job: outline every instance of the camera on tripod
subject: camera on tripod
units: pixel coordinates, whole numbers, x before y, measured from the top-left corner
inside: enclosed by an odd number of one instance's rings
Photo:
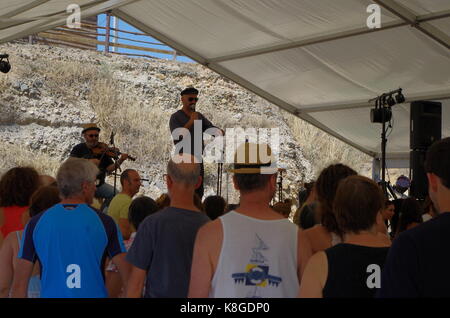
[[[8,59],[9,55],[7,54],[0,54],[0,72],[4,73],[8,73],[10,71],[11,67],[11,66]],[[6,59],[6,61],[2,60],[5,59]]]
[[[399,104],[404,102],[405,98],[402,93],[402,89],[400,87],[399,89],[382,95],[376,98],[375,108],[371,109],[370,114],[370,119],[372,123],[384,123],[390,121],[392,118],[392,112],[391,107],[398,103]],[[393,94],[397,94],[394,99]]]
[[[405,98],[402,93],[402,89],[400,87],[399,89],[385,93],[373,99],[369,100],[369,102],[375,101],[375,108],[371,109],[370,114],[370,119],[372,123],[382,123],[381,142],[381,179],[380,184],[383,190],[385,197],[387,198],[389,197],[388,190],[394,199],[396,199],[396,196],[392,188],[388,182],[386,182],[385,174],[386,170],[386,155],[387,135],[387,131],[389,128],[393,128],[391,123],[392,117],[392,112],[391,107],[398,103],[402,103],[405,102]],[[388,128],[386,130],[386,123],[389,122]],[[392,96],[396,94],[395,98]]]

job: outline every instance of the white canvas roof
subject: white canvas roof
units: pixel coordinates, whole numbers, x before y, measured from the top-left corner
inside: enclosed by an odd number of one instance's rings
[[[0,8],[0,43],[64,24],[68,15],[65,10],[70,3],[80,4],[82,16],[87,17],[108,10],[122,19],[204,65],[236,82],[289,112],[294,114],[374,157],[380,156],[381,124],[370,124],[369,113],[372,106],[368,100],[388,91],[401,87],[408,102],[416,100],[434,100],[443,102],[443,136],[450,136],[450,0],[200,0],[2,0]],[[393,106],[394,126],[387,145],[388,158],[409,158],[409,103]],[[369,29],[366,24],[368,16],[367,7],[374,2],[381,7],[381,29]]]

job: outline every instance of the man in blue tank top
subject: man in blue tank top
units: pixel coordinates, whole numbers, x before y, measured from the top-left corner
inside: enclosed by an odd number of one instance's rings
[[[18,255],[19,259],[14,278],[12,297],[26,297],[27,285],[34,264],[38,259],[41,266],[41,298],[93,298],[108,297],[103,275],[104,262],[109,258],[117,265],[122,276],[123,281],[127,281],[129,266],[125,259],[125,249],[120,231],[112,218],[90,207],[96,190],[95,181],[98,169],[93,163],[87,160],[76,158],[71,158],[62,164],[57,175],[58,188],[62,199],[61,203],[56,205],[32,218],[25,229],[20,250]]]

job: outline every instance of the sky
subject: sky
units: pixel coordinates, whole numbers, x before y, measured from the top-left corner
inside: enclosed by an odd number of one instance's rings
[[[173,55],[169,55],[150,52],[139,50],[120,48],[115,47],[116,52],[123,53],[141,54],[150,55],[162,59],[173,60]],[[117,39],[117,43],[153,48],[163,50],[174,51],[172,48],[165,45],[154,45],[145,43],[135,42],[127,40],[121,39]],[[150,36],[135,35],[121,32],[117,32],[117,36],[124,38],[141,41],[158,43],[163,44]],[[123,21],[119,19],[118,25],[118,29],[131,32],[135,32],[144,33]],[[106,26],[106,14],[99,14],[98,17],[98,25],[104,27]],[[177,56],[177,61],[184,62],[189,62],[193,63],[196,62],[184,56]],[[97,36],[98,41],[105,41],[105,36]],[[98,29],[96,32],[105,34],[105,29]],[[98,50],[103,51],[105,46],[99,45],[97,47]],[[114,27],[113,23],[113,19],[111,17],[111,27]],[[110,41],[112,42],[113,37],[110,37]],[[111,29],[111,35],[113,35],[113,31]],[[110,47],[111,52],[113,47]]]

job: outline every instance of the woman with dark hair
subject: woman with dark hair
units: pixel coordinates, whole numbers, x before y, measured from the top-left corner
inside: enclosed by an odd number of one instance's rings
[[[349,298],[362,297],[367,298],[374,297],[377,289],[380,288],[381,272],[391,243],[378,234],[377,225],[381,220],[381,214],[384,204],[383,194],[379,186],[368,178],[360,176],[352,176],[340,181],[333,204],[333,208],[339,228],[344,238],[343,242],[316,254],[310,258],[304,273],[300,289],[300,297],[333,298],[344,297]]]
[[[159,209],[158,205],[152,198],[145,196],[141,196],[134,199],[130,205],[129,210],[128,217],[129,221],[132,226],[134,235],[138,230],[139,226],[146,217],[158,211]]]
[[[4,298],[9,296],[11,286],[17,261],[17,256],[21,246],[21,239],[23,232],[22,230],[9,233],[4,242],[0,250],[0,298]],[[58,190],[55,186],[46,186],[38,189],[31,197],[30,202],[30,206],[28,210],[28,219],[46,210],[61,201]],[[28,298],[38,298],[40,294],[39,266],[37,263],[33,268],[33,274],[29,281],[28,290]]]
[[[304,231],[305,235],[308,239],[309,243],[305,243],[305,247],[310,246],[312,254],[324,250],[341,242],[342,240],[342,234],[340,230],[332,207],[336,191],[339,181],[349,176],[356,175],[357,173],[349,167],[342,164],[333,164],[323,170],[320,175],[315,185],[318,201],[318,211],[320,215],[321,224],[316,225],[313,227]]]
[[[395,206],[393,202],[389,200],[385,200],[384,205],[384,207],[381,214],[382,218],[381,222],[379,222],[378,227],[378,231],[381,233],[389,235],[389,229],[391,229],[391,221],[395,213]]]
[[[16,167],[7,171],[0,180],[0,220],[3,220],[0,229],[1,235],[5,238],[10,232],[23,230],[24,226],[22,219],[23,214],[27,210],[31,195],[36,191],[40,184],[38,172],[34,168],[28,167]]]
[[[305,190],[299,192],[299,207],[295,213],[293,219],[293,223],[297,224],[300,228],[305,229],[310,228],[319,223],[316,216],[317,202],[316,204],[317,197],[315,187],[315,182],[310,182],[304,184]]]
[[[419,225],[423,222],[422,217],[423,211],[422,207],[418,201],[414,198],[408,198],[403,201],[400,211],[397,229],[395,233],[395,238],[402,232],[410,229]]]
[[[225,209],[227,205],[225,200],[223,197],[216,195],[211,195],[213,196],[209,196],[203,201],[203,205],[204,211],[212,221],[219,217],[225,213]]]

